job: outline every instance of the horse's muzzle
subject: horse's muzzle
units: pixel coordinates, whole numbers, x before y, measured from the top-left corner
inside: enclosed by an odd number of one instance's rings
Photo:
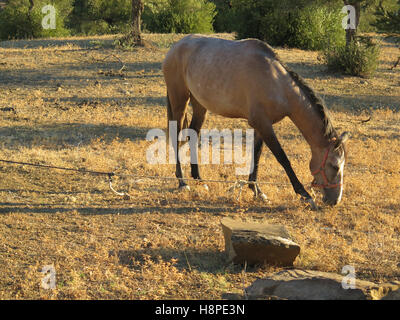
[[[328,199],[328,198],[324,196],[322,200],[323,200],[324,203],[331,206],[335,206],[336,205],[340,202],[339,199],[334,200],[330,199]]]

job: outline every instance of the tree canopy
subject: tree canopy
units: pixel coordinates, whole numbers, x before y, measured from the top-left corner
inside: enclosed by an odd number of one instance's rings
[[[142,30],[154,32],[197,33],[220,32],[237,32],[240,36],[252,35],[276,43],[287,43],[292,46],[318,48],[322,39],[336,32],[339,17],[344,17],[340,10],[346,4],[354,5],[357,9],[357,24],[361,31],[371,31],[400,32],[399,21],[400,0],[230,0],[142,0],[144,5],[141,24]],[[70,34],[88,34],[125,33],[131,30],[132,18],[132,0],[2,0],[0,4],[0,39],[58,36]],[[41,23],[43,16],[41,9],[45,4],[53,4],[57,11],[57,28],[53,30],[43,30]]]

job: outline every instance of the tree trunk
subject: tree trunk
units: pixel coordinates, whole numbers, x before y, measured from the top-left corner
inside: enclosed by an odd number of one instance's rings
[[[350,29],[352,28],[346,29],[346,45],[349,45],[351,42],[356,40],[357,29],[360,21],[361,7],[361,2],[356,0],[344,0],[344,4],[347,5],[352,5],[355,9],[356,12],[354,13],[356,14],[355,21],[355,29]]]
[[[32,14],[34,6],[34,0],[29,0],[28,18],[30,24],[33,28]],[[34,36],[32,28],[29,32],[29,34],[27,34],[28,38],[33,38]]]
[[[143,1],[144,0],[132,0],[132,33],[131,31],[132,41],[137,45],[142,45],[143,43],[141,36],[141,16],[144,8]]]
[[[29,0],[29,7],[28,12],[30,18],[34,7],[34,2],[33,0]]]

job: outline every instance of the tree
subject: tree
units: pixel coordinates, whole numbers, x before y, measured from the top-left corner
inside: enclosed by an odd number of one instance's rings
[[[132,0],[132,29],[131,34],[132,40],[135,45],[143,45],[143,41],[141,35],[141,18],[144,8],[143,0]]]
[[[257,38],[267,42],[273,46],[284,46],[301,48],[308,50],[320,50],[328,46],[333,46],[344,45],[345,41],[345,33],[341,23],[343,18],[341,11],[343,4],[343,0],[278,0],[230,0],[231,9],[227,3],[223,2],[219,7],[225,10],[225,16],[220,15],[219,21],[229,21],[224,26],[233,29],[229,31],[237,31],[237,38]]]
[[[65,27],[65,22],[72,9],[72,0],[8,0],[5,7],[0,12],[0,39],[15,39],[30,38],[51,37],[64,36],[69,35],[69,31]],[[42,8],[50,3],[56,10],[56,29],[43,29],[42,22],[44,15]]]
[[[365,0],[343,0],[345,6],[350,5],[354,7],[355,9],[355,19],[354,24],[355,28],[350,28],[346,29],[346,44],[349,45],[353,40],[354,42],[356,37],[358,26],[359,26],[361,11],[361,3]]]
[[[377,20],[374,25],[381,31],[390,32],[400,33],[400,0],[398,0],[398,6],[397,10],[393,8],[393,11],[385,9],[382,2],[385,0],[380,0],[379,5],[375,14],[377,16]],[[397,60],[391,69],[392,70],[397,67],[400,63],[400,55]]]
[[[69,27],[77,34],[83,33],[88,35],[101,34],[126,33],[129,28],[129,33],[131,33],[132,13],[132,0],[74,0],[73,11],[69,18]]]
[[[379,4],[376,10],[375,15],[377,18],[376,22],[374,24],[380,31],[400,33],[400,0],[398,2],[398,6],[397,11],[394,7],[392,10],[385,8],[383,4],[384,0],[380,0]]]
[[[394,0],[343,0],[344,5],[350,5],[354,7],[355,9],[355,29],[347,29],[346,32],[346,42],[348,46],[352,40],[353,42],[356,38],[357,32],[360,22],[362,12],[367,10],[369,8],[383,8],[382,3],[386,2],[393,5]],[[400,5],[400,0],[399,3]]]
[[[145,7],[142,18],[144,27],[150,32],[165,33],[209,33],[213,32],[213,21],[216,14],[216,5],[208,0],[147,0],[145,3]]]
[[[33,10],[35,5],[33,0],[29,0],[29,4],[27,16],[28,20],[28,22],[31,26],[32,25],[34,24],[33,19]],[[26,35],[30,38],[32,38],[34,35],[33,30],[28,30],[27,31],[29,34]]]

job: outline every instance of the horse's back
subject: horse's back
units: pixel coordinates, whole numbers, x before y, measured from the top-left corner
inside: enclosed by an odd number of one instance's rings
[[[225,59],[241,56],[243,61],[244,58],[249,58],[252,56],[264,56],[272,59],[276,59],[275,53],[269,45],[257,39],[248,39],[236,41],[204,36],[202,35],[193,34],[185,37],[176,43],[169,51],[163,63],[163,69],[168,67],[168,64],[178,59],[180,63],[189,61],[188,57],[197,58],[203,55],[206,59],[211,60],[219,57]]]
[[[270,46],[258,39],[250,39],[235,41],[196,35],[190,35],[177,42],[168,53],[163,63],[163,70],[168,90],[177,86],[182,86],[200,102],[207,109],[224,116],[248,118],[249,104],[270,99],[277,99],[277,95],[271,95],[267,92],[280,92],[279,83],[275,80],[285,72],[280,65],[274,52]]]

